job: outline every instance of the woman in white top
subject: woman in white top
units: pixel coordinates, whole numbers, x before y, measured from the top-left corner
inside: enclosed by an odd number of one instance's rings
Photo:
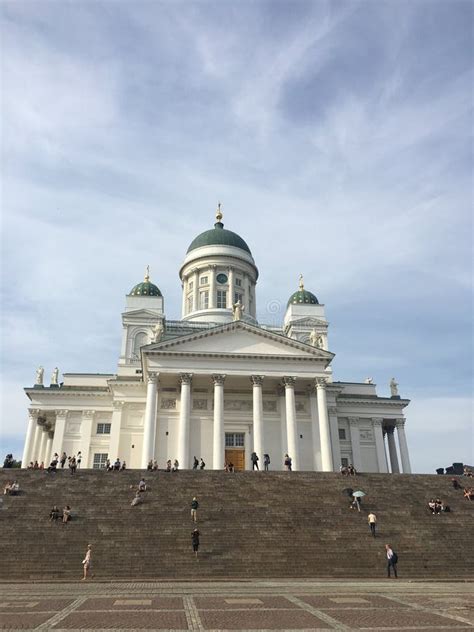
[[[82,561],[83,567],[84,577],[83,575],[82,581],[86,580],[87,578],[88,573],[91,569],[91,551],[92,547],[90,543],[87,547],[87,549],[86,554],[84,560]]]

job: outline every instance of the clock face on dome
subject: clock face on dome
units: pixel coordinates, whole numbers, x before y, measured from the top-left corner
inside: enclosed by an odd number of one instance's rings
[[[219,284],[223,284],[227,283],[228,279],[227,275],[222,273],[219,273],[216,277],[216,279]]]

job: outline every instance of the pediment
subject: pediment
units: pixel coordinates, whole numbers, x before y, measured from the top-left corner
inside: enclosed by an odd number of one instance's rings
[[[129,319],[141,319],[154,320],[161,319],[164,317],[160,314],[158,314],[156,310],[151,310],[144,308],[140,309],[132,310],[121,313],[124,320]]]
[[[322,327],[327,328],[328,324],[327,321],[323,321],[323,320],[312,317],[306,317],[299,319],[290,321],[287,326],[288,328],[297,326],[300,327]]]
[[[145,354],[159,353],[164,354],[169,353],[226,355],[231,356],[250,356],[310,358],[330,361],[334,354],[276,333],[268,331],[242,321],[238,321],[206,330],[143,347],[141,351]]]

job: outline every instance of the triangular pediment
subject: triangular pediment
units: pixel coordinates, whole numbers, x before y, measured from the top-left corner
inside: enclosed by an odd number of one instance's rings
[[[306,317],[296,320],[292,320],[288,323],[287,327],[293,326],[304,327],[327,327],[328,325],[327,321],[326,321],[312,317]]]
[[[235,356],[243,355],[248,356],[262,356],[311,358],[329,361],[333,358],[333,354],[321,349],[241,321],[237,321],[159,343],[148,345],[141,350],[145,354],[161,353],[208,354]]]
[[[130,318],[154,320],[158,319],[163,318],[162,314],[157,313],[157,311],[144,308],[139,309],[131,310],[122,313],[122,318],[126,319]]]

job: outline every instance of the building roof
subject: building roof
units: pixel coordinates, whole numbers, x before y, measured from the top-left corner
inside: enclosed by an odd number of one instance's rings
[[[300,275],[299,290],[293,293],[288,300],[287,305],[294,304],[319,304],[317,297],[311,292],[305,289],[302,275]]]
[[[149,270],[149,265],[147,268],[145,276],[144,281],[139,283],[133,287],[128,296],[156,296],[161,297],[162,293],[158,287],[150,281]]]
[[[250,249],[245,240],[236,233],[232,231],[225,229],[222,220],[222,214],[219,203],[216,215],[217,222],[214,224],[214,228],[203,232],[196,237],[191,243],[187,251],[187,253],[200,247],[214,245],[223,245],[237,247],[251,254]]]

